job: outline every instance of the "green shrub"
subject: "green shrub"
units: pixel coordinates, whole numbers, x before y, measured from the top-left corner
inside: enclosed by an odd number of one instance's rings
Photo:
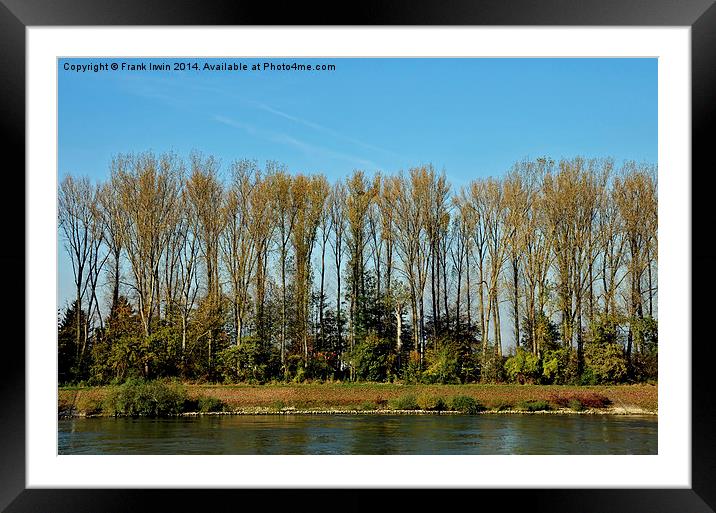
[[[420,354],[416,351],[412,351],[408,354],[407,361],[403,366],[403,379],[406,384],[414,384],[422,381],[422,372],[420,362]]]
[[[574,398],[569,401],[567,406],[572,410],[575,411],[582,411],[586,408],[585,407],[582,402],[578,399]]]
[[[414,395],[406,395],[390,401],[390,405],[392,409],[397,410],[416,410],[420,408]]]
[[[579,379],[579,386],[590,386],[597,385],[598,381],[596,376],[591,368],[586,367],[583,372]]]
[[[103,405],[104,411],[115,415],[159,417],[178,414],[184,411],[187,396],[185,388],[177,382],[147,381],[136,379],[130,379],[109,393]]]
[[[543,382],[549,384],[565,384],[573,381],[576,374],[576,353],[572,348],[564,348],[545,350],[542,359],[542,374]]]
[[[505,361],[504,368],[509,380],[513,382],[517,382],[521,384],[528,383],[533,383],[539,379],[541,373],[540,362],[538,356],[522,349],[518,348],[515,355],[510,357]]]
[[[541,411],[547,411],[551,410],[551,406],[548,401],[540,400],[531,400],[518,403],[517,408],[521,410],[532,412]]]
[[[292,355],[296,360],[300,359],[300,363],[296,366],[292,382],[297,383],[303,383],[309,378],[309,374],[306,369],[303,365],[303,359],[297,355]]]
[[[453,411],[457,411],[466,414],[476,414],[485,409],[481,404],[472,397],[462,395],[464,396],[457,396],[452,398],[450,407]]]
[[[623,382],[627,376],[627,361],[622,346],[616,343],[596,344],[592,343],[585,346],[585,361],[587,369],[591,371],[597,383],[602,384],[610,384]]]
[[[542,351],[554,349],[557,347],[560,336],[558,325],[547,316],[544,311],[540,311],[531,319],[530,316],[524,316],[521,324],[522,332],[522,343],[523,347],[539,347]],[[534,330],[532,326],[534,322]]]
[[[356,344],[354,348],[348,356],[348,358],[355,371],[355,375],[358,380],[379,382],[385,381],[388,375],[389,367],[389,357],[392,351],[393,345],[392,341],[378,337],[374,332],[370,332],[364,339]]]
[[[655,383],[658,377],[658,356],[655,351],[651,354],[646,354],[636,353],[632,355],[632,367],[634,378],[637,382]]]
[[[93,415],[100,414],[103,409],[103,403],[100,399],[91,398],[86,400],[84,406],[84,412],[88,415]]]
[[[447,409],[447,406],[444,399],[442,397],[438,397],[426,394],[423,394],[417,398],[417,403],[421,410],[438,411],[443,411]]]
[[[504,360],[507,358],[498,356],[495,352],[495,346],[488,342],[487,352],[484,356],[480,355],[479,359],[480,363],[480,381],[484,383],[501,383],[504,379]]]
[[[422,375],[422,381],[426,383],[455,384],[459,384],[460,380],[459,376],[460,370],[460,348],[458,343],[446,337],[435,340],[435,347],[430,348],[426,351],[425,358],[425,369]]]
[[[217,360],[216,371],[224,383],[248,382],[261,384],[268,381],[270,377],[278,373],[280,364],[280,356],[275,349],[268,344],[255,337],[245,337],[240,346],[234,345],[217,352]],[[302,368],[302,358],[298,358],[298,368]]]
[[[221,400],[217,398],[211,397],[200,397],[198,401],[198,405],[199,411],[203,413],[214,412],[220,412],[225,410],[226,404]]]
[[[308,373],[313,380],[321,382],[332,380],[339,365],[337,352],[316,352],[308,362]]]

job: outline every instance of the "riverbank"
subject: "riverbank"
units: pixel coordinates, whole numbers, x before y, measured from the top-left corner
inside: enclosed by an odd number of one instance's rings
[[[656,415],[658,411],[658,385],[582,386],[530,385],[412,385],[381,383],[322,383],[318,384],[219,385],[185,384],[187,407],[179,414],[187,415],[210,414],[361,414],[457,414],[466,413],[605,414],[628,415]],[[111,416],[116,415],[106,407],[107,399],[115,393],[118,387],[61,387],[58,391],[58,413],[60,417]],[[464,407],[467,402],[475,406]]]

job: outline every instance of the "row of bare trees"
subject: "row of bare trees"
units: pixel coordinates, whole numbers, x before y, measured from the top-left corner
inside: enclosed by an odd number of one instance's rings
[[[470,332],[480,353],[501,359],[506,346],[519,346],[539,356],[548,340],[544,321],[558,323],[561,345],[575,348],[579,364],[590,324],[609,316],[624,326],[626,358],[640,349],[641,339],[633,326],[640,319],[657,316],[657,187],[655,166],[628,162],[617,169],[612,159],[520,160],[501,178],[478,178],[456,191],[433,166],[421,166],[393,175],[354,173],[331,185],[323,175],[292,174],[274,161],[262,168],[249,159],[232,162],[223,178],[219,159],[193,152],[186,161],[172,154],[146,154],[118,155],[112,160],[109,179],[99,185],[67,174],[59,186],[59,228],[72,264],[75,293],[74,353],[77,361],[84,359],[95,335],[99,337],[122,296],[131,301],[145,339],[159,326],[171,325],[179,335],[181,360],[198,357],[187,349],[202,340],[209,369],[217,353],[229,345],[240,347],[247,336],[277,349],[284,367],[289,355],[300,356],[304,365],[328,346],[339,354],[337,371],[352,367],[346,355],[372,331],[390,339],[397,354],[411,350],[422,360],[430,341],[449,333]]]

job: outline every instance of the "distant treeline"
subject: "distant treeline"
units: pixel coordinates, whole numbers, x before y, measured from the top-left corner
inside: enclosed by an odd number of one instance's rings
[[[68,174],[59,186],[59,234],[71,259],[76,296],[58,318],[59,381],[102,384],[131,378],[177,377],[199,381],[344,380],[452,382],[616,383],[657,379],[657,167],[629,162],[617,168],[612,159],[520,160],[501,178],[479,178],[456,190],[430,164],[393,175],[354,173],[331,185],[324,176],[292,173],[276,162],[235,161],[223,173],[218,159],[193,152],[188,158],[150,153],[114,156],[108,180],[99,184]]]

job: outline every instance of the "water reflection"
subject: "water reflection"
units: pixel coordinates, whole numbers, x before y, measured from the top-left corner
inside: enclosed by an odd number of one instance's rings
[[[352,415],[325,416],[321,415],[247,416],[212,416],[159,419],[127,419],[102,418],[59,420],[58,454],[657,454],[657,417],[590,415],[482,415],[474,416],[428,415],[424,416]]]

